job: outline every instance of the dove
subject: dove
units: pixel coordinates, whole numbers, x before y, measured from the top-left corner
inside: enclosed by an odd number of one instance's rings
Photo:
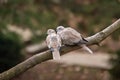
[[[92,54],[93,54],[92,50],[90,49],[85,45],[88,41],[82,37],[82,35],[74,29],[70,27],[64,28],[66,27],[60,26],[58,26],[56,30],[58,35],[60,36],[64,45],[78,45],[84,49],[85,50]]]
[[[60,52],[61,42],[61,37],[60,39],[59,35],[56,34],[55,30],[51,29],[48,29],[47,33],[48,35],[46,38],[46,42],[48,47],[52,53],[53,59],[55,60],[59,60],[60,58],[60,54],[59,50]]]

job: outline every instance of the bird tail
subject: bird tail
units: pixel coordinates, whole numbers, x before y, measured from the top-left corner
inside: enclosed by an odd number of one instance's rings
[[[82,48],[87,51],[91,54],[93,54],[93,51],[85,45],[81,45]]]
[[[52,53],[53,59],[55,60],[59,60],[60,58],[60,54],[58,49],[55,49]]]

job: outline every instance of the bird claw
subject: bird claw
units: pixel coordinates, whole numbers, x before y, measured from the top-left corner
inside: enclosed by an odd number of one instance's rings
[[[54,48],[51,47],[50,50],[52,53],[54,50]]]

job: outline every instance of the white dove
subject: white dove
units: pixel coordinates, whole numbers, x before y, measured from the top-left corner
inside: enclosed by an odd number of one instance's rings
[[[60,36],[63,42],[63,44],[68,45],[75,45],[75,44],[80,46],[85,50],[92,54],[93,54],[92,50],[91,50],[85,45],[88,41],[83,38],[81,34],[74,29],[69,27],[67,28],[62,27],[64,26],[58,26],[56,30],[58,35]]]
[[[60,59],[60,55],[59,51],[61,46],[61,37],[60,39],[59,35],[56,34],[55,30],[52,29],[48,29],[47,33],[48,35],[46,39],[47,45],[48,47],[52,52],[53,59],[56,60]]]

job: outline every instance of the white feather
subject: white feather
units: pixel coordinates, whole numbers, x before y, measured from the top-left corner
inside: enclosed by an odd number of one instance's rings
[[[58,50],[56,48],[52,53],[54,61],[55,60],[59,60],[60,58],[60,54]]]
[[[81,45],[82,48],[87,51],[91,54],[93,54],[93,51],[85,45]]]
[[[49,49],[54,49],[50,51],[52,51],[52,55],[54,60],[60,59],[60,56],[59,49],[61,46],[61,37],[60,39],[59,35],[57,35],[53,29],[49,29],[48,31],[48,35],[46,39],[47,45]]]

